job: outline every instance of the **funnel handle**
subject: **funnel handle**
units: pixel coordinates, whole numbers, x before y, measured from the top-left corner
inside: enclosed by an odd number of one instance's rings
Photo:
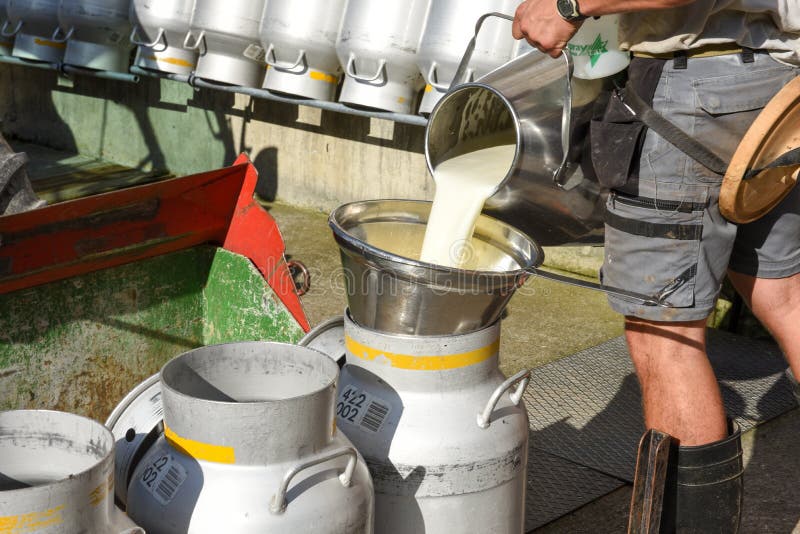
[[[671,284],[655,295],[646,295],[614,287],[583,280],[533,268],[529,268],[527,272],[535,276],[571,285],[599,291],[630,301],[647,306],[658,306],[668,308],[673,307],[665,301],[680,285]]]
[[[343,472],[339,476],[339,480],[344,488],[350,487],[358,458],[356,450],[352,447],[345,447],[311,459],[297,465],[288,470],[284,476],[278,490],[273,496],[269,509],[270,513],[274,515],[282,514],[286,509],[286,495],[290,482],[297,474],[306,469],[342,456],[348,456],[348,462]]]
[[[479,17],[476,23],[474,35],[468,44],[456,71],[456,73],[450,85],[451,88],[468,81],[469,76],[468,69],[468,65],[472,57],[479,32],[483,23],[487,18],[494,17],[505,19],[513,22],[514,17],[498,12],[489,12]]]
[[[491,415],[495,408],[501,396],[514,385],[518,384],[517,388],[508,396],[514,405],[518,405],[521,400],[522,396],[530,381],[531,377],[531,371],[523,369],[499,385],[492,394],[486,406],[482,412],[477,415],[477,423],[480,428],[485,429],[489,428]]]

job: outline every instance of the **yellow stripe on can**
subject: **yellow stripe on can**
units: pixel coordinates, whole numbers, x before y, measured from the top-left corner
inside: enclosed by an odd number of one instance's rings
[[[387,361],[391,367],[405,370],[438,371],[461,368],[476,364],[485,361],[497,353],[499,349],[499,339],[484,347],[466,352],[447,355],[411,355],[388,352],[372,348],[355,341],[350,336],[346,336],[345,343],[348,351],[355,356],[366,361]]]
[[[62,523],[63,519],[62,512],[65,506],[61,505],[44,511],[34,512],[12,516],[0,516],[0,533],[5,534],[17,534],[33,532]]]
[[[41,46],[45,46],[58,49],[66,49],[66,43],[61,43],[39,38],[35,38],[34,43]]]
[[[183,67],[192,68],[196,67],[196,64],[179,58],[165,57],[158,57],[154,55],[150,55],[152,56],[147,56],[143,59],[154,61],[161,62],[178,66]]]
[[[424,89],[424,92],[427,93],[432,91],[433,89],[432,85],[428,84],[427,83]]]
[[[166,439],[174,448],[195,459],[224,464],[235,464],[235,452],[233,447],[209,444],[193,440],[179,436],[164,423],[164,434]]]
[[[326,82],[331,84],[335,84],[339,81],[335,76],[318,71],[313,71],[313,70],[309,72],[310,78],[316,81],[321,81]]]

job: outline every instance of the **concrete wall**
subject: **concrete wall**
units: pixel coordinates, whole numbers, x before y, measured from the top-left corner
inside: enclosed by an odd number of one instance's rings
[[[433,185],[427,172],[423,153],[424,128],[293,105],[206,90],[195,90],[185,84],[143,77],[138,84],[110,81],[80,76],[69,82],[59,79],[54,72],[0,64],[0,117],[3,134],[44,145],[104,158],[117,163],[142,168],[165,167],[178,174],[195,173],[230,164],[241,151],[249,154],[261,173],[260,194],[293,204],[328,210],[346,201],[371,198],[432,198]]]

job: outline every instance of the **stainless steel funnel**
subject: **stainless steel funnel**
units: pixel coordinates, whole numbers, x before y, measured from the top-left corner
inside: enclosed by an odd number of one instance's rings
[[[602,242],[606,192],[598,183],[589,159],[584,157],[583,147],[595,102],[602,94],[602,80],[583,80],[572,77],[572,62],[568,53],[554,59],[536,50],[520,56],[473,82],[461,84],[475,44],[474,37],[465,53],[449,92],[439,102],[431,113],[425,136],[426,161],[431,171],[444,161],[475,149],[514,143],[517,148],[513,161],[509,161],[504,181],[485,205],[485,212],[518,228],[544,245]],[[490,15],[509,19],[505,14],[491,13],[480,18],[476,28],[476,37],[483,21]]]
[[[403,200],[373,200],[346,204],[336,209],[328,220],[341,251],[345,286],[351,315],[359,325],[388,333],[416,335],[441,335],[467,333],[486,327],[497,320],[514,292],[529,276],[528,270],[537,267],[544,258],[539,246],[522,232],[494,218],[482,216],[478,219],[470,249],[475,253],[465,269],[456,269],[422,262],[418,260],[431,206],[431,202]]]

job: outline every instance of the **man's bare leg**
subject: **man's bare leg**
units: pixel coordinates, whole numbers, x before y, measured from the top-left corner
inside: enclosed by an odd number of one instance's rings
[[[706,354],[705,320],[678,323],[649,321],[626,316],[626,334],[629,348],[642,390],[646,428],[656,429],[677,438],[682,446],[701,445],[721,440],[728,435],[726,417],[718,384]]]
[[[780,346],[790,366],[795,377],[800,377],[800,336],[797,332],[800,324],[800,274],[785,278],[775,279],[764,279],[729,271],[728,275],[735,288],[742,296],[755,315],[770,332]]]

